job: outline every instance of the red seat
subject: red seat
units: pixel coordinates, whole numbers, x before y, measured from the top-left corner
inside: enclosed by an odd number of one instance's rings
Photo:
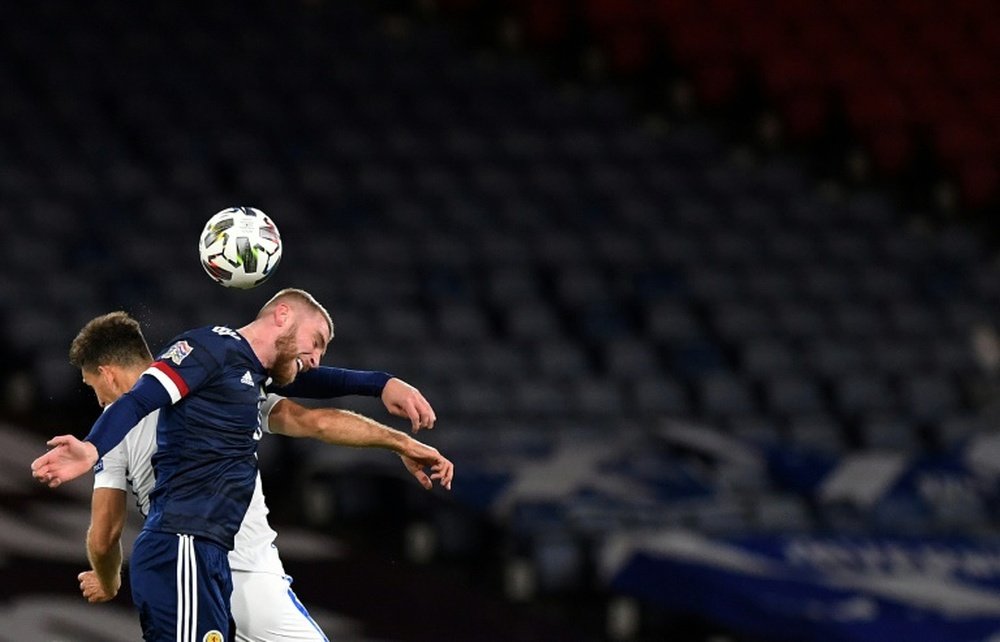
[[[1000,196],[1000,171],[996,162],[985,162],[981,160],[971,160],[962,164],[958,173],[958,181],[963,200],[969,207],[978,208],[985,206]]]
[[[549,0],[545,2],[535,2],[531,0],[522,0],[519,4],[525,36],[528,42],[535,45],[550,45],[565,40],[568,34],[570,21],[567,0]]]
[[[808,139],[817,136],[821,133],[829,118],[829,100],[825,94],[815,91],[804,91],[790,96],[780,103],[779,108],[789,134],[794,139]]]

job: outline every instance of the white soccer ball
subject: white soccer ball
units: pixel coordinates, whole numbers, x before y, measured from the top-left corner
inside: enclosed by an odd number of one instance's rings
[[[199,252],[202,265],[208,275],[218,283],[226,287],[246,289],[259,285],[269,278],[279,264],[282,254],[282,243],[276,224],[262,211],[252,207],[232,207],[220,211],[211,217],[206,224],[199,239]]]

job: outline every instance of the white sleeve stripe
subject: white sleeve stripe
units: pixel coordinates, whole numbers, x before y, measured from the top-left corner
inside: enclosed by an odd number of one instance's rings
[[[164,373],[156,368],[150,367],[145,370],[142,374],[145,375],[151,375],[160,383],[169,395],[172,404],[177,403],[181,398],[181,392],[173,381]]]

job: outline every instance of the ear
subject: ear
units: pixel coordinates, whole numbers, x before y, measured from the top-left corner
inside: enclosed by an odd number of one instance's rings
[[[96,370],[100,379],[109,385],[113,385],[117,378],[117,373],[116,369],[108,365],[99,365]]]
[[[283,327],[291,322],[293,312],[290,306],[285,303],[278,303],[275,307],[273,314],[274,316],[275,325],[279,327]]]

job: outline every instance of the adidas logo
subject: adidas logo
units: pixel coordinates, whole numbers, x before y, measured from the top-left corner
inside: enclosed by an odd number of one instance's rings
[[[240,378],[241,383],[250,386],[255,386],[254,381],[252,376],[249,370]]]

